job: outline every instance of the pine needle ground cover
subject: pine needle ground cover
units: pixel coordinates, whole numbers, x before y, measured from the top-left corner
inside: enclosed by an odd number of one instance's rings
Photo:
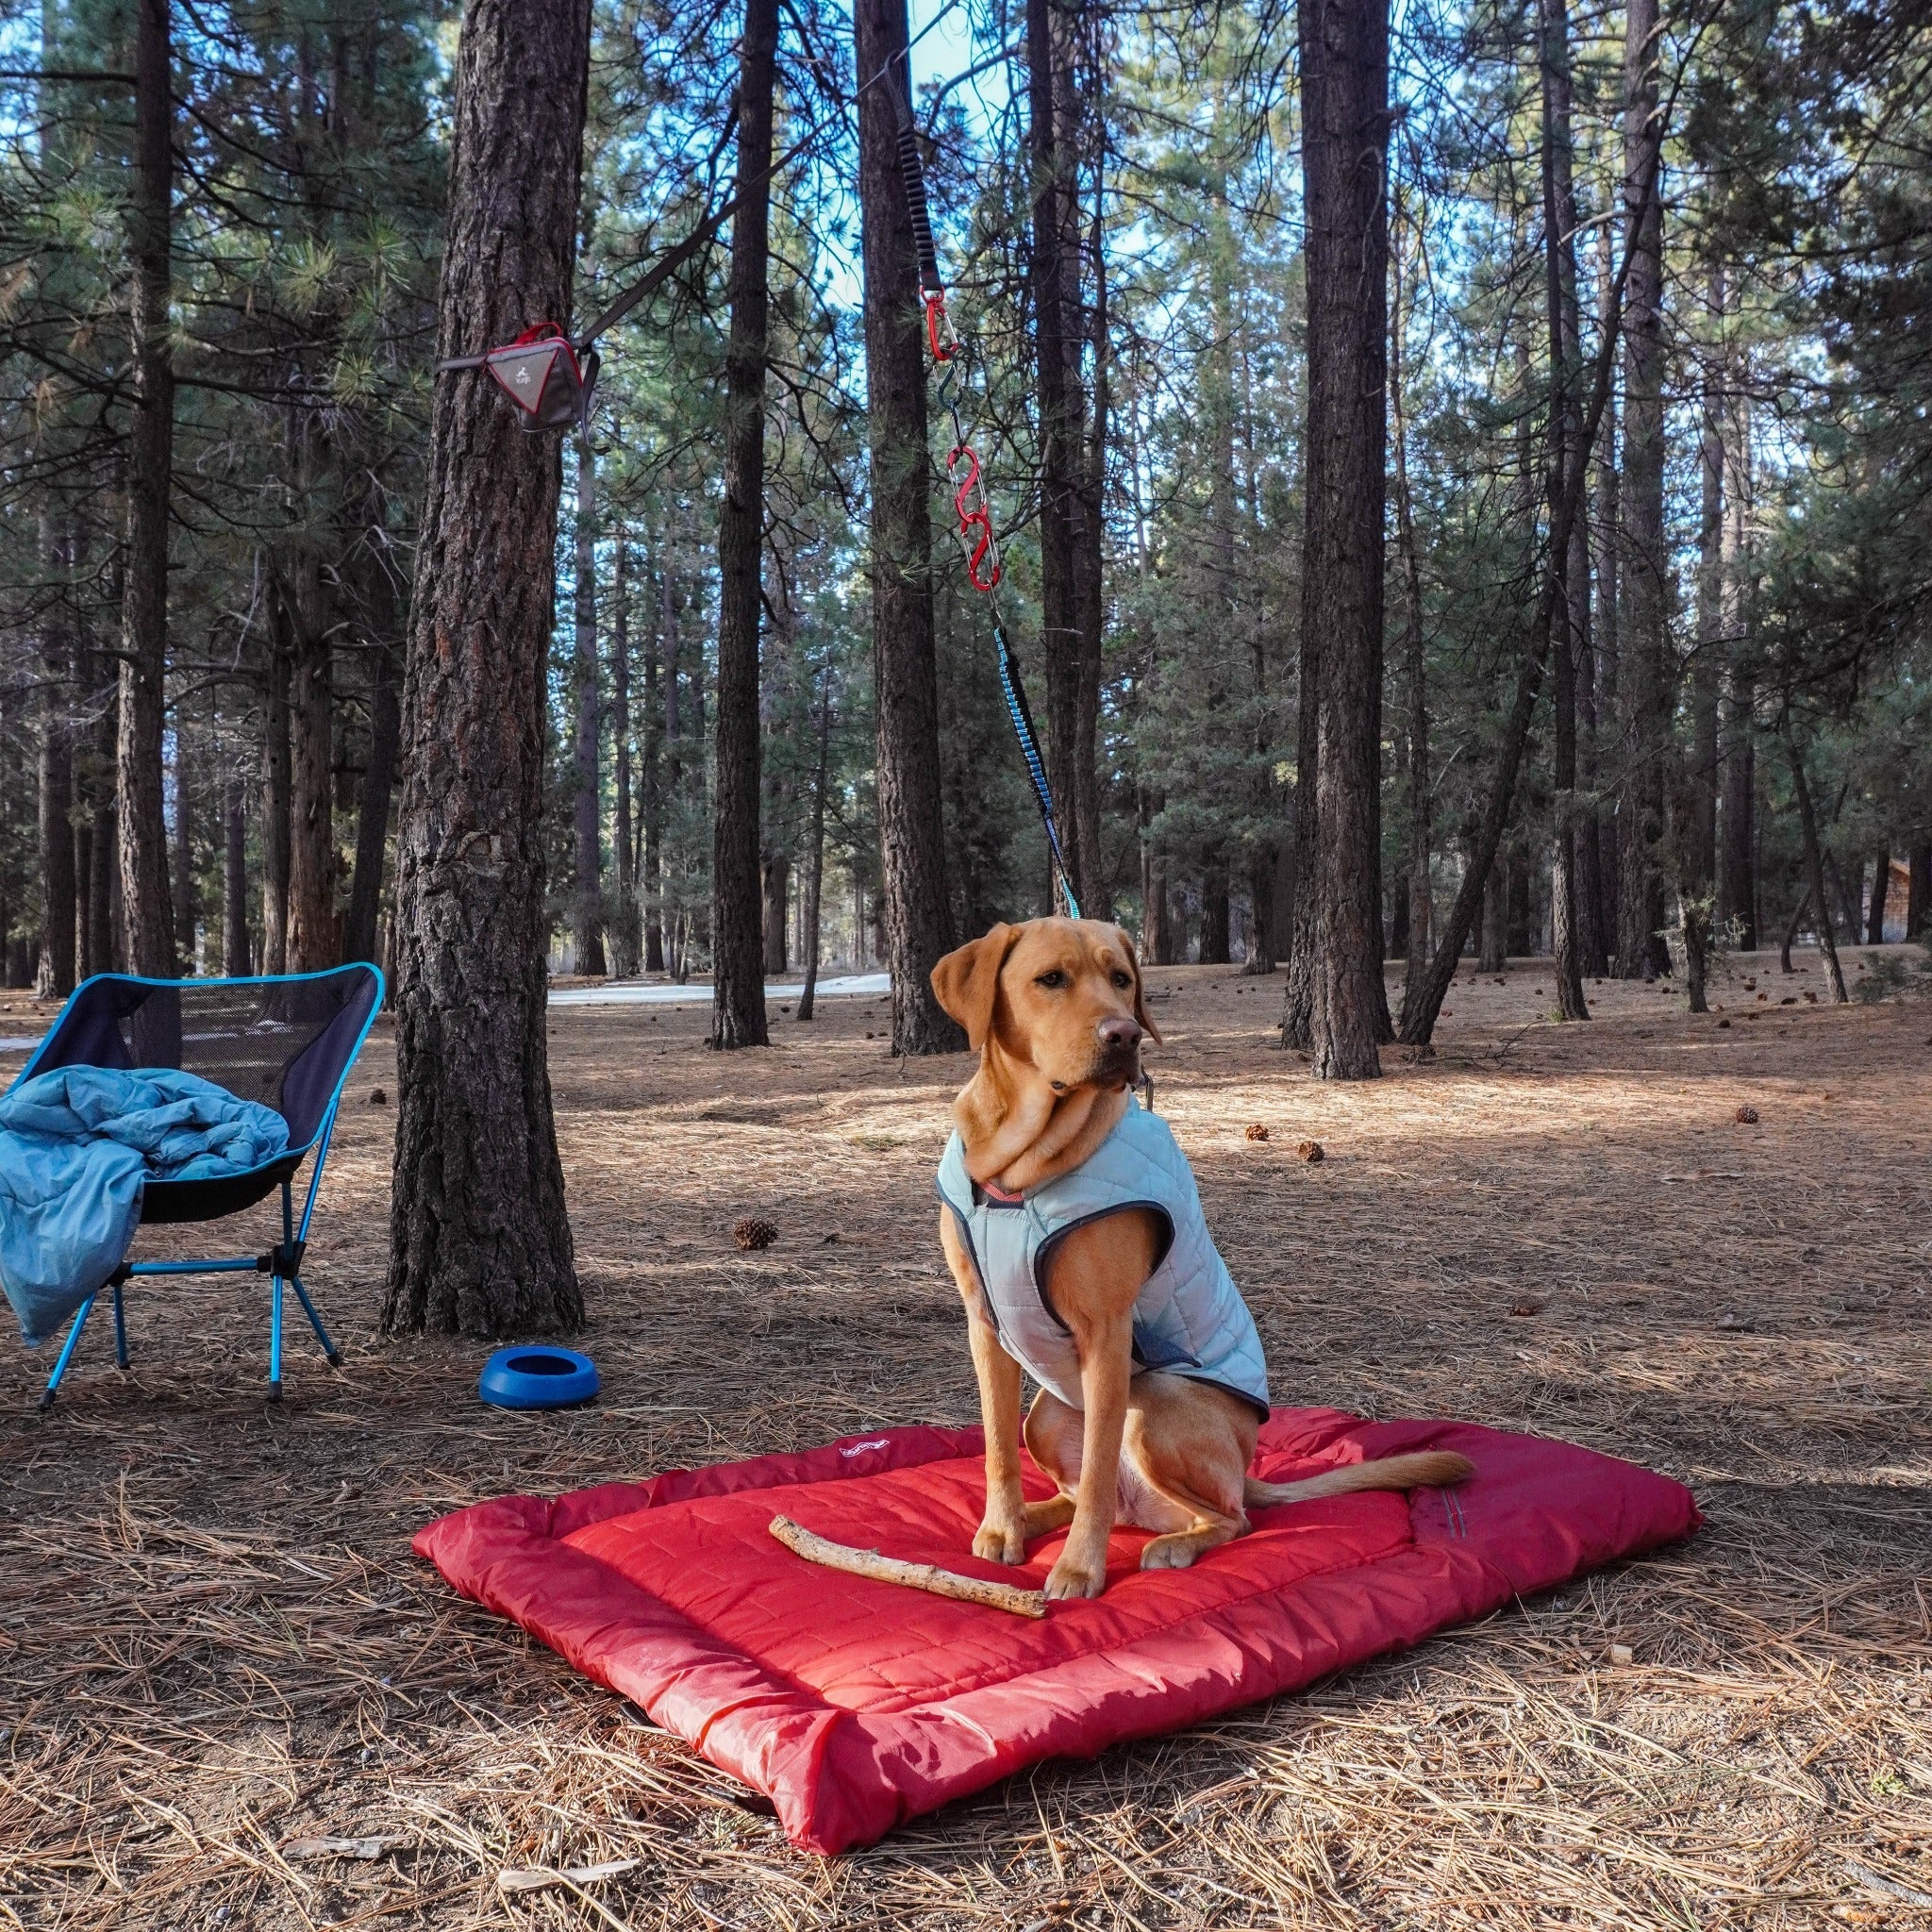
[[[930,1180],[964,1062],[886,1058],[884,1002],[827,1001],[808,1029],[774,1010],[770,1052],[706,1053],[704,1009],[558,1009],[551,1052],[574,1224],[606,1397],[591,1409],[527,1418],[481,1408],[474,1391],[485,1346],[377,1340],[393,1112],[386,1028],[356,1074],[313,1243],[313,1279],[349,1359],[340,1375],[297,1351],[280,1412],[261,1402],[258,1284],[192,1283],[192,1310],[130,1298],[131,1373],[86,1346],[50,1422],[30,1413],[43,1365],[10,1345],[0,1361],[0,1922],[28,1926],[1932,1926],[1932,1015],[1921,1002],[1811,1007],[1816,965],[1786,981],[1770,956],[1730,961],[1703,1020],[1660,988],[1591,987],[1595,1024],[1557,1027],[1545,961],[1455,987],[1431,1060],[1388,1050],[1379,1084],[1319,1088],[1271,1043],[1281,983],[1214,969],[1157,970],[1158,1098],[1195,1164],[1213,1227],[1263,1329],[1277,1399],[1541,1431],[1650,1464],[1693,1486],[1709,1520],[1694,1541],[1208,1728],[1031,1773],[841,1860],[798,1855],[735,1785],[510,1627],[454,1597],[408,1545],[426,1519],[506,1490],[555,1491],[896,1424],[974,1419],[961,1317],[937,1252]],[[770,1247],[740,1250],[732,1229],[751,1216],[776,1227]],[[0,1012],[0,1035],[44,1024],[17,994]]]

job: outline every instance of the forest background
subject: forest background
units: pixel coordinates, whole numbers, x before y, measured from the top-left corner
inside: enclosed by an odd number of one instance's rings
[[[1485,965],[1557,946],[1573,963],[1579,1019],[1591,978],[1699,973],[1710,946],[1907,936],[1932,907],[1932,740],[1927,715],[1932,41],[1924,8],[1719,1],[1677,9],[1412,0],[1392,20],[1387,133],[1385,631],[1357,717],[1372,751],[1379,945],[1420,983],[1446,933]],[[433,386],[434,363],[458,11],[403,0],[174,6],[164,118],[142,120],[133,0],[8,0],[0,35],[0,943],[7,982],[59,995],[84,974],[141,961],[143,919],[185,972],[306,970],[391,956],[402,685]],[[1311,908],[1311,682],[1307,223],[1297,11],[1274,0],[1184,6],[947,0],[912,18],[922,146],[968,363],[958,388],[1004,544],[1006,608],[1036,696],[1081,906],[1125,921],[1152,959],[1288,963]],[[751,884],[715,878],[722,483],[728,444],[732,224],[612,332],[591,436],[565,441],[542,829],[555,971],[686,976],[710,969],[718,892],[756,891],[765,972],[885,957],[853,21],[816,0],[783,0],[770,62],[774,118],[758,638],[758,862]],[[729,196],[746,46],[741,8],[595,0],[576,258],[580,318]],[[931,422],[941,924],[948,941],[1049,908],[1047,851],[1008,723],[986,608],[944,537],[947,418]],[[1606,374],[1571,540],[1553,565],[1564,473]],[[137,418],[165,379],[173,442],[143,453]],[[1441,993],[1390,1017],[1424,1042]],[[129,907],[134,877],[160,880],[166,903]]]

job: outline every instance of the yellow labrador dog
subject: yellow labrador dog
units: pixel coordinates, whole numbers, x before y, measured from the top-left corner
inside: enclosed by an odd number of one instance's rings
[[[980,1067],[954,1103],[956,1126],[939,1174],[941,1241],[966,1307],[986,1439],[987,1502],[974,1554],[1006,1564],[1024,1562],[1027,1540],[1072,1525],[1044,1588],[1051,1598],[1091,1597],[1102,1592],[1108,1539],[1117,1520],[1156,1533],[1141,1558],[1142,1568],[1179,1568],[1250,1529],[1246,1509],[1347,1492],[1452,1484],[1473,1474],[1468,1459],[1451,1452],[1414,1453],[1334,1470],[1302,1482],[1268,1485],[1247,1474],[1269,1403],[1265,1364],[1255,1325],[1207,1231],[1191,1174],[1164,1122],[1135,1101],[1141,1040],[1160,1038],[1146,1011],[1137,959],[1127,935],[1108,923],[1051,918],[995,928],[940,961],[931,979],[941,1005],[964,1026]],[[1023,1367],[1041,1387],[1024,1423],[1025,1446],[1060,1492],[1038,1504],[1023,1499],[1018,1453]]]

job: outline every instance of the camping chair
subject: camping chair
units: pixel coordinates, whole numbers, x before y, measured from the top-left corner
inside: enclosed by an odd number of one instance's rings
[[[192,1073],[278,1112],[288,1124],[288,1149],[260,1167],[210,1179],[149,1181],[142,1191],[141,1220],[155,1224],[214,1221],[249,1208],[280,1187],[283,1238],[274,1249],[254,1257],[177,1261],[124,1261],[103,1286],[112,1289],[118,1364],[128,1366],[123,1288],[134,1276],[254,1273],[271,1276],[269,1398],[281,1399],[283,1284],[291,1285],[331,1367],[341,1361],[300,1276],[303,1254],[343,1085],[383,1000],[384,977],[374,965],[359,963],[317,973],[262,977],[170,981],[114,974],[95,975],[77,988],[14,1085],[35,1075],[74,1065],[126,1070],[159,1066]],[[75,1313],[39,1406],[51,1407],[99,1291]],[[293,1215],[291,1180],[311,1150],[315,1159],[298,1227]]]

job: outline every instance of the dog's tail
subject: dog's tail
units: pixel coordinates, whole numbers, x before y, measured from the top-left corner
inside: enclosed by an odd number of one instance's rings
[[[1474,1465],[1458,1452],[1426,1451],[1339,1467],[1315,1476],[1291,1483],[1269,1484],[1250,1476],[1244,1479],[1243,1501],[1245,1508],[1265,1507],[1351,1492],[1400,1491],[1424,1487],[1442,1487],[1461,1482],[1474,1474]]]

